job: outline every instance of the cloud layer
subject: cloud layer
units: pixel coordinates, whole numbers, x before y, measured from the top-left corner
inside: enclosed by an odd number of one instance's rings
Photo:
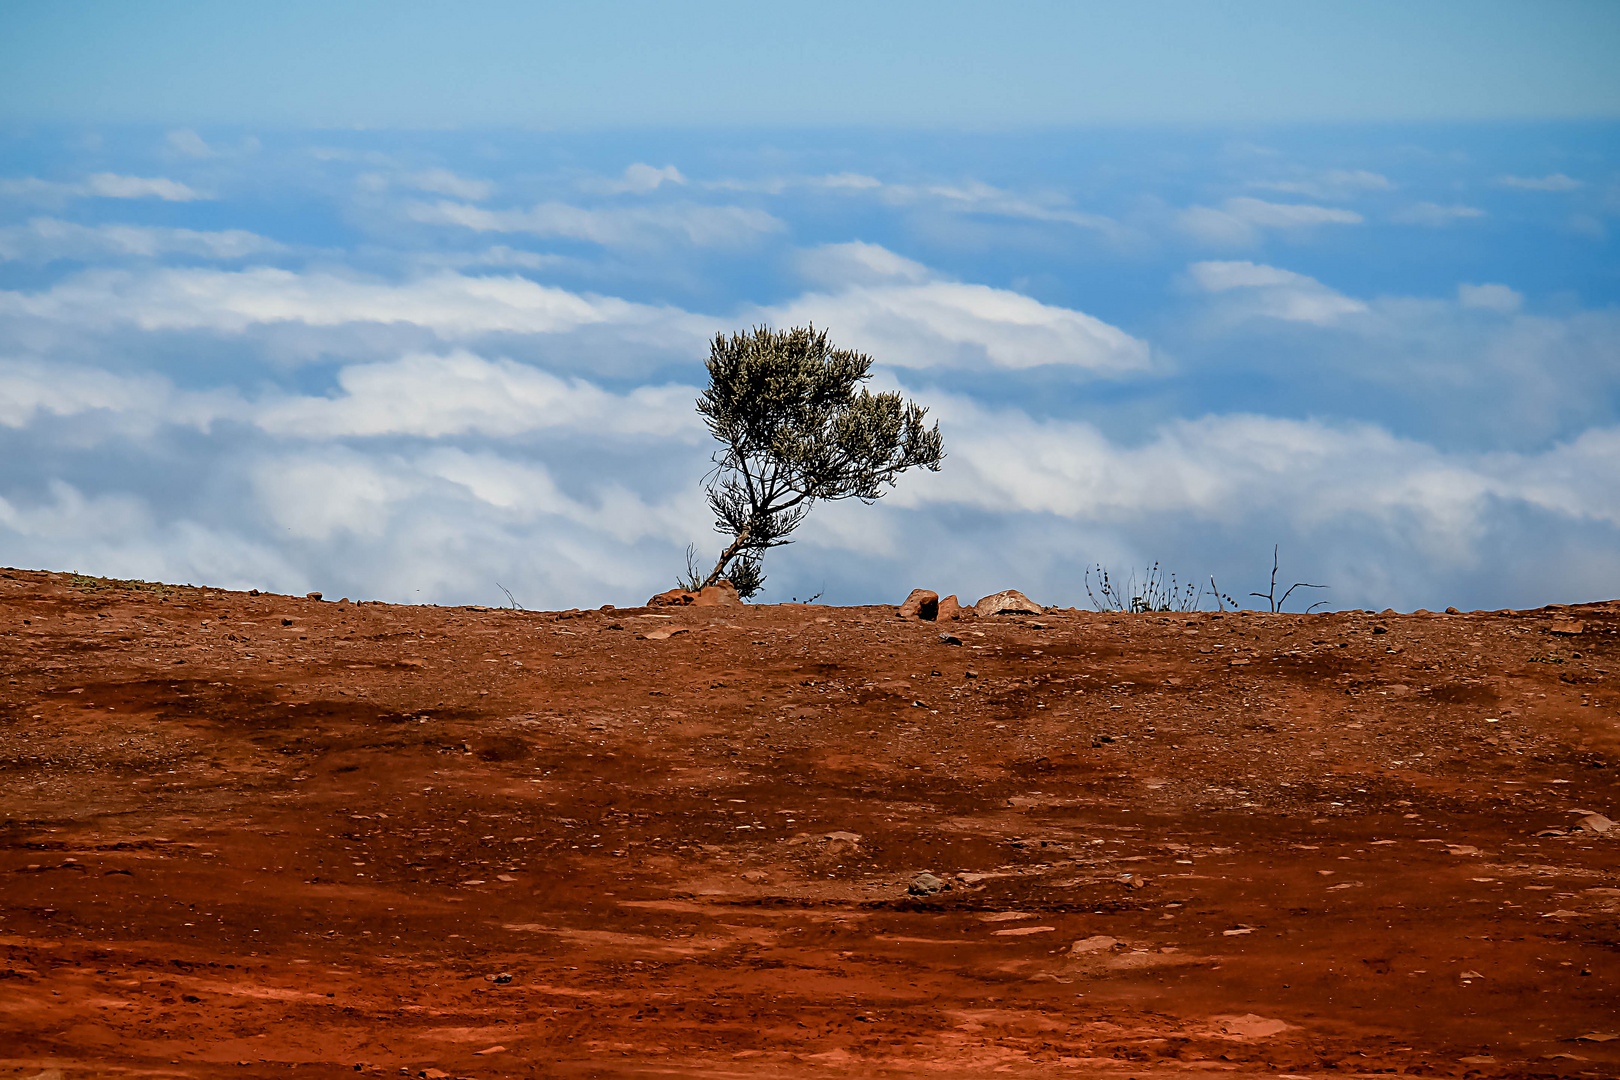
[[[1329,581],[1333,606],[1523,605],[1620,593],[1620,317],[1612,280],[1613,163],[1501,148],[1273,145],[1130,142],[1055,155],[1052,143],[830,140],[824,145],[534,145],[490,136],[475,152],[450,139],[182,131],[135,146],[16,144],[0,208],[0,563],[420,602],[498,602],[497,580],[531,607],[636,602],[672,583],[688,543],[718,549],[700,489],[713,450],[693,408],[714,333],[811,322],[875,358],[873,388],[902,390],[940,419],[948,457],[941,473],[908,476],[880,503],[819,506],[792,545],[770,556],[766,600],[820,592],[835,603],[894,600],[915,583],[973,596],[1013,585],[1051,602],[1083,602],[1084,566],[1162,564],[1242,595],[1278,543],[1297,576]]]

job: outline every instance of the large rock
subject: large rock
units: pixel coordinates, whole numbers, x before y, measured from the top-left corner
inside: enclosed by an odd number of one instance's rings
[[[972,610],[961,606],[956,595],[953,594],[942,599],[938,602],[937,619],[941,621],[950,620],[958,620]]]
[[[898,609],[897,616],[903,619],[918,619],[933,622],[938,616],[939,598],[936,592],[923,589],[914,589]]]
[[[923,872],[918,874],[908,886],[907,891],[909,895],[925,896],[934,894],[951,887],[941,879],[930,873]]]
[[[650,598],[646,606],[650,607],[669,606],[694,606],[699,607],[722,606],[740,606],[742,602],[733,585],[727,580],[721,579],[713,585],[696,592],[679,589],[673,589]]]
[[[973,609],[979,617],[987,617],[1003,613],[1019,613],[1042,614],[1044,609],[1027,598],[1024,594],[1016,590],[1007,590],[981,598]]]

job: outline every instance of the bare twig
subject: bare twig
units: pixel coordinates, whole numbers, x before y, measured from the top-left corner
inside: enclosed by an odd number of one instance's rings
[[[684,575],[678,576],[676,584],[678,588],[690,592],[698,592],[702,586],[702,573],[697,564],[696,544],[688,544],[686,551],[686,569]]]
[[[1277,598],[1275,592],[1278,569],[1278,553],[1280,545],[1274,545],[1274,561],[1270,581],[1270,588],[1267,593],[1251,592],[1249,595],[1268,600],[1270,613],[1278,613],[1292,591],[1300,587],[1326,589],[1330,586],[1300,582],[1296,582],[1288,588],[1280,599]],[[1326,602],[1322,601],[1306,609],[1307,613],[1313,608]]]
[[[515,599],[511,591],[497,581],[497,586],[506,596],[512,610],[525,610]]]

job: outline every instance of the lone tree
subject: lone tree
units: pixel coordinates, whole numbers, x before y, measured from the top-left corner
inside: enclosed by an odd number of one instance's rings
[[[702,588],[726,575],[743,598],[756,594],[762,585],[761,558],[766,549],[792,542],[787,538],[816,502],[855,498],[871,504],[905,470],[919,465],[937,472],[944,455],[938,425],[924,427],[926,409],[894,392],[875,394],[856,386],[868,378],[873,359],[865,354],[833,347],[813,326],[776,332],[763,325],[746,334],[715,335],[707,365],[711,383],[696,405],[710,431],[723,446],[713,457],[716,466],[706,485],[717,531],[732,537]]]

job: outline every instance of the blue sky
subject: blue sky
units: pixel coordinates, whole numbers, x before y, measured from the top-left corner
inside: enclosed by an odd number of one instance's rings
[[[893,601],[917,584],[966,598],[1015,586],[1048,603],[1085,603],[1084,567],[1161,565],[1240,596],[1263,585],[1277,543],[1287,579],[1328,582],[1331,607],[1522,606],[1620,595],[1620,95],[1609,64],[1620,28],[1615,4],[1245,5],[1016,5],[993,21],[972,5],[693,5],[674,23],[666,5],[285,6],[260,14],[218,5],[0,5],[0,318],[0,563],[402,601],[500,603],[499,581],[529,607],[635,603],[672,583],[688,543],[717,550],[698,486],[711,448],[692,408],[713,332],[810,320],[877,358],[875,386],[904,389],[940,417],[949,456],[939,475],[907,476],[878,506],[824,505],[769,563],[766,600]]]
[[[554,128],[874,125],[997,130],[1031,125],[1612,118],[1620,114],[1620,91],[1612,72],[1620,8],[1608,0],[1427,0],[1252,0],[1230,5],[1199,0],[965,2],[961,0],[826,0],[778,3],[646,0],[593,3],[286,0],[259,6],[193,0],[6,2],[0,8],[0,116],[21,120],[459,129],[495,126]]]

